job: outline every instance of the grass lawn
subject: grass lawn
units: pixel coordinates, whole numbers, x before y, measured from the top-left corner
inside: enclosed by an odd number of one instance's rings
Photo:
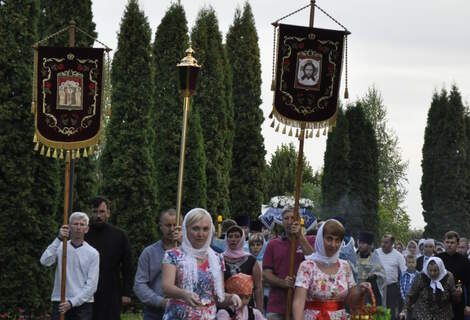
[[[120,318],[122,319],[120,320],[142,320],[143,318],[142,314],[138,313],[123,313]]]

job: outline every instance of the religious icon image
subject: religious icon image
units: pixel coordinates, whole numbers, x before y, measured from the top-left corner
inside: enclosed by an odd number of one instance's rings
[[[297,57],[297,67],[294,87],[297,88],[309,90],[320,90],[321,68],[321,55],[318,54],[308,55],[304,53],[299,53]]]
[[[57,109],[68,110],[83,110],[83,76],[75,71],[70,75],[66,72],[57,74]]]

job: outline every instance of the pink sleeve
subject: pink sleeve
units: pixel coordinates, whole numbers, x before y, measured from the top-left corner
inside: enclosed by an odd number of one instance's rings
[[[223,309],[219,309],[221,310],[217,311],[216,318],[218,320],[231,320],[231,319],[227,311]]]
[[[271,240],[267,245],[263,258],[262,265],[263,270],[266,269],[273,269],[274,266],[273,251],[272,247],[273,243]]]
[[[313,277],[314,267],[311,262],[307,260],[302,262],[297,273],[295,285],[297,287],[301,287],[307,289],[309,289],[311,282]]]

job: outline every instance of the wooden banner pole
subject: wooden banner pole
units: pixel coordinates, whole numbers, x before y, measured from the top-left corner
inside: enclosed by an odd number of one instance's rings
[[[302,179],[303,155],[304,144],[305,128],[305,124],[302,124],[299,139],[299,145],[298,158],[296,179],[296,183],[294,205],[294,221],[299,221],[299,205],[300,191]],[[296,242],[297,238],[294,234],[291,238],[290,258],[289,273],[289,277],[293,278],[294,276],[295,255],[296,247]],[[287,306],[286,315],[286,320],[291,320],[292,304],[293,289],[291,286],[288,290]],[[310,11],[309,23],[309,27],[313,28],[314,22],[315,0],[311,0]]]
[[[73,151],[68,150],[66,153],[65,183],[64,194],[64,208],[63,225],[69,225],[68,221],[72,206],[73,202],[73,190],[74,168]],[[62,243],[63,247],[62,254],[61,292],[61,303],[65,302],[66,285],[67,259],[67,246],[68,238],[63,237]],[[69,33],[69,47],[75,47],[75,22],[73,18],[70,22]],[[60,320],[65,320],[65,314],[60,312]],[[69,232],[71,231],[69,227]]]

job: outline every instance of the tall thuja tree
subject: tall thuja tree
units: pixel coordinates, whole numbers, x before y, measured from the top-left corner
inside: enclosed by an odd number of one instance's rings
[[[194,98],[194,109],[199,113],[204,141],[204,147],[207,159],[206,173],[207,181],[207,208],[214,216],[219,213],[228,214],[228,184],[225,176],[227,168],[226,156],[227,136],[231,134],[229,126],[227,99],[226,81],[224,71],[224,59],[222,43],[222,36],[219,30],[215,11],[211,8],[200,10],[191,37],[193,45],[202,68],[200,73],[197,94]]]
[[[37,1],[29,0],[0,1],[0,76],[2,83],[0,90],[0,168],[0,209],[2,216],[0,220],[0,314],[11,312],[12,318],[18,316],[18,308],[24,308],[26,316],[39,317],[49,310],[49,299],[52,282],[51,271],[40,265],[39,258],[43,251],[56,235],[57,227],[51,213],[38,211],[38,193],[42,195],[45,189],[36,190],[37,182],[34,176],[37,164],[32,142],[34,124],[31,109],[31,95],[33,54],[32,45],[37,39],[37,24],[39,13],[39,5]]]
[[[232,161],[232,167],[230,181],[231,209],[232,215],[244,215],[248,214],[254,217],[258,215],[263,201],[265,158],[264,140],[260,130],[263,120],[263,114],[260,108],[261,102],[261,68],[257,34],[254,19],[250,5],[246,3],[242,14],[240,10],[236,11],[233,23],[227,34],[226,46],[233,79],[237,79],[233,83],[234,123],[235,131],[233,144]]]
[[[338,108],[336,125],[332,131],[328,135],[325,154],[324,155],[324,170],[322,182],[322,208],[324,217],[337,216],[335,215],[346,216],[349,205],[348,199],[350,185],[349,182],[349,153],[350,149],[349,142],[349,125],[342,108]],[[351,217],[351,219],[360,219],[360,217]]]
[[[152,114],[152,122],[154,123],[155,137],[153,156],[156,170],[159,212],[171,207],[175,207],[176,202],[178,174],[180,151],[181,129],[183,113],[183,101],[178,88],[179,78],[177,66],[188,47],[187,22],[183,7],[178,4],[172,4],[166,13],[157,29],[153,46],[155,90],[154,110]],[[206,162],[199,114],[197,109],[192,108],[189,115],[185,162],[185,171],[183,183],[183,213],[194,207],[203,207],[207,206],[206,185]],[[194,55],[198,59],[198,51]]]
[[[77,30],[75,34],[75,47],[92,47],[97,34],[95,31],[96,26],[93,21],[92,6],[92,0],[86,0],[79,1],[69,0],[57,1],[51,0],[40,0],[41,9],[38,27],[39,38],[43,39],[68,26],[71,19],[75,20],[76,26],[88,34],[88,36]],[[97,193],[97,162],[95,157],[92,156],[78,159],[74,162],[73,211],[78,210],[87,212],[90,207],[89,203],[91,199]],[[50,175],[55,174],[54,179],[59,178],[59,183],[63,185],[64,167],[63,163],[59,169],[56,169],[53,162],[49,162],[41,161],[39,171],[46,171],[40,175],[47,177],[47,171]],[[69,31],[55,37],[50,38],[45,44],[52,46],[69,46]],[[58,211],[58,220],[62,217],[62,210]],[[62,196],[59,200],[60,208],[63,205]]]
[[[377,233],[379,224],[378,213],[379,188],[378,185],[378,158],[377,143],[372,124],[366,118],[364,110],[360,103],[356,103],[355,105],[348,108],[345,114],[348,121],[349,129],[349,142],[350,146],[349,155],[349,170],[348,177],[350,185],[349,194],[349,210],[346,219],[348,227],[354,235],[358,235],[359,231],[364,230]],[[360,220],[356,219],[360,216]]]
[[[424,210],[423,215],[427,224],[425,228],[425,237],[442,237],[446,231],[454,230],[463,234],[470,232],[469,221],[468,187],[467,156],[468,139],[466,135],[465,118],[465,111],[460,94],[457,87],[453,86],[449,95],[444,89],[439,95],[435,94],[428,115],[428,121],[425,133],[425,142],[423,148],[423,159],[422,163],[423,173],[421,189]]]
[[[444,222],[436,218],[438,214],[434,214],[433,206],[434,198],[434,193],[435,167],[437,159],[437,143],[442,131],[443,124],[443,120],[445,113],[445,107],[447,103],[447,92],[443,89],[440,93],[434,92],[430,108],[428,111],[427,122],[424,135],[424,143],[422,151],[422,171],[423,171],[420,190],[421,190],[421,194],[424,220],[427,224],[426,228],[428,231],[425,236],[432,236],[442,232],[442,230],[437,230],[440,224]],[[443,236],[439,234],[438,236]]]
[[[405,210],[404,206],[404,202],[407,191],[404,184],[407,182],[406,173],[408,163],[402,160],[400,151],[398,138],[393,130],[388,127],[387,109],[383,101],[381,94],[375,86],[371,86],[365,96],[360,100],[365,112],[366,117],[370,122],[374,130],[377,142],[378,154],[379,199],[379,208],[380,228],[379,237],[386,232],[391,232],[397,237],[403,238],[409,231],[409,227],[410,219]]]
[[[112,93],[113,109],[106,133],[106,142],[101,160],[103,175],[103,194],[107,195],[112,201],[112,221],[128,232],[135,263],[143,248],[151,242],[156,236],[155,210],[157,206],[155,180],[153,174],[154,170],[151,155],[153,134],[150,128],[150,115],[152,103],[152,87],[153,89],[151,58],[151,32],[147,19],[144,14],[139,8],[137,0],[130,0],[127,5],[121,23],[118,39],[118,45],[112,64]]]

